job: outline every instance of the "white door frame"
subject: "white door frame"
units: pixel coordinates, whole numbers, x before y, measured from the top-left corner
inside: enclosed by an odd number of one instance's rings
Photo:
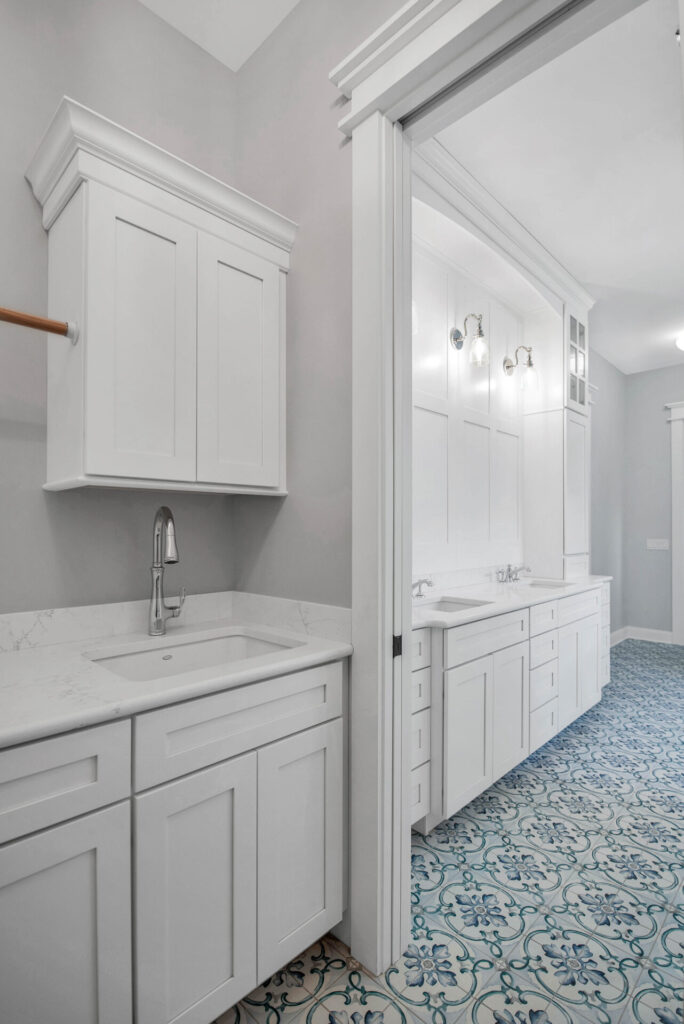
[[[672,593],[672,640],[674,644],[684,645],[684,401],[665,405],[669,413],[668,421],[671,428],[671,539]]]
[[[405,946],[409,932],[409,874],[408,753],[410,745],[410,614],[411,458],[410,195],[410,145],[423,140],[643,2],[639,0],[413,0],[331,72],[331,80],[351,102],[339,128],[353,141],[353,364],[352,637],[354,645],[350,703],[350,933],[352,954],[375,974],[387,968]],[[393,636],[401,637],[407,656],[393,657]]]

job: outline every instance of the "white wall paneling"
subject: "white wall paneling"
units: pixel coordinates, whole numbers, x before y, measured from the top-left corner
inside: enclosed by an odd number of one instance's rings
[[[422,241],[414,241],[413,354],[414,573],[455,570],[520,560],[522,548],[521,493],[522,474],[521,397],[517,379],[506,377],[500,368],[505,355],[512,355],[522,336],[522,317]],[[469,312],[483,313],[483,328],[490,346],[490,366],[474,367],[468,362],[468,340],[459,352],[449,343],[449,331],[454,325],[462,330],[465,317]]]

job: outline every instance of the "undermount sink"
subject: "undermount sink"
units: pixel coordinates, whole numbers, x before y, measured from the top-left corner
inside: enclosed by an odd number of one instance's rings
[[[492,602],[484,600],[479,600],[445,597],[437,601],[417,606],[420,609],[429,609],[430,611],[445,612],[454,612],[491,604]]]
[[[147,681],[204,669],[209,669],[282,651],[300,645],[263,639],[247,632],[237,632],[231,634],[156,647],[117,654],[87,655],[89,659],[116,674],[132,681]]]
[[[545,589],[563,589],[574,585],[573,583],[558,581],[554,581],[550,580],[546,581],[540,580],[534,580],[529,583],[529,586],[533,587],[537,587]]]

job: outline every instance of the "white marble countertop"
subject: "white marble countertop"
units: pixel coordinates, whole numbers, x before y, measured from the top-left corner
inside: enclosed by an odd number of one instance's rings
[[[217,621],[169,628],[168,636],[153,638],[142,632],[62,643],[0,653],[0,748],[133,715],[140,712],[265,679],[280,676],[347,657],[353,652],[348,642],[323,638],[228,618]],[[142,682],[125,679],[91,658],[137,650],[147,650],[225,635],[242,629],[258,638],[288,645],[284,649],[217,667],[206,668]]]
[[[612,577],[596,575],[562,583],[525,578],[516,583],[499,583],[475,584],[436,592],[428,591],[422,602],[414,601],[412,628],[447,628],[503,614],[526,607],[570,596],[600,587],[603,583],[612,581]],[[449,612],[442,612],[430,607],[444,597],[486,602],[482,604]]]

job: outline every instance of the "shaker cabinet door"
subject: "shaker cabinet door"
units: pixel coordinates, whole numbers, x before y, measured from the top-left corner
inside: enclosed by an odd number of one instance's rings
[[[258,753],[258,979],[262,982],[341,920],[343,912],[343,849],[342,720],[336,720],[264,747]]]
[[[256,986],[256,753],[251,753],[168,784],[135,798],[136,849],[136,904],[137,1024],[208,1024]]]
[[[449,817],[489,786],[492,781],[493,676],[493,659],[491,655],[450,670],[445,674],[444,703],[444,814]]]
[[[580,679],[581,711],[585,712],[600,700],[601,692],[601,683],[599,673],[599,663],[600,653],[599,646],[600,620],[599,616],[595,615],[579,621],[577,625],[578,629],[578,664]]]
[[[130,1024],[132,1015],[130,882],[130,806],[128,801],[1,847],[0,852],[0,1021],[4,1024]]]
[[[526,758],[529,752],[529,644],[525,642],[511,648],[495,653],[493,657],[493,723],[492,742],[493,782]]]
[[[119,192],[90,182],[88,216],[88,294],[84,340],[86,347],[86,428],[85,469],[88,474],[176,481],[194,481],[196,458],[196,343],[197,231],[188,224]]]
[[[276,266],[219,238],[200,234],[198,255],[198,360],[197,477],[201,482],[277,488],[280,484],[283,345],[284,277]]]

